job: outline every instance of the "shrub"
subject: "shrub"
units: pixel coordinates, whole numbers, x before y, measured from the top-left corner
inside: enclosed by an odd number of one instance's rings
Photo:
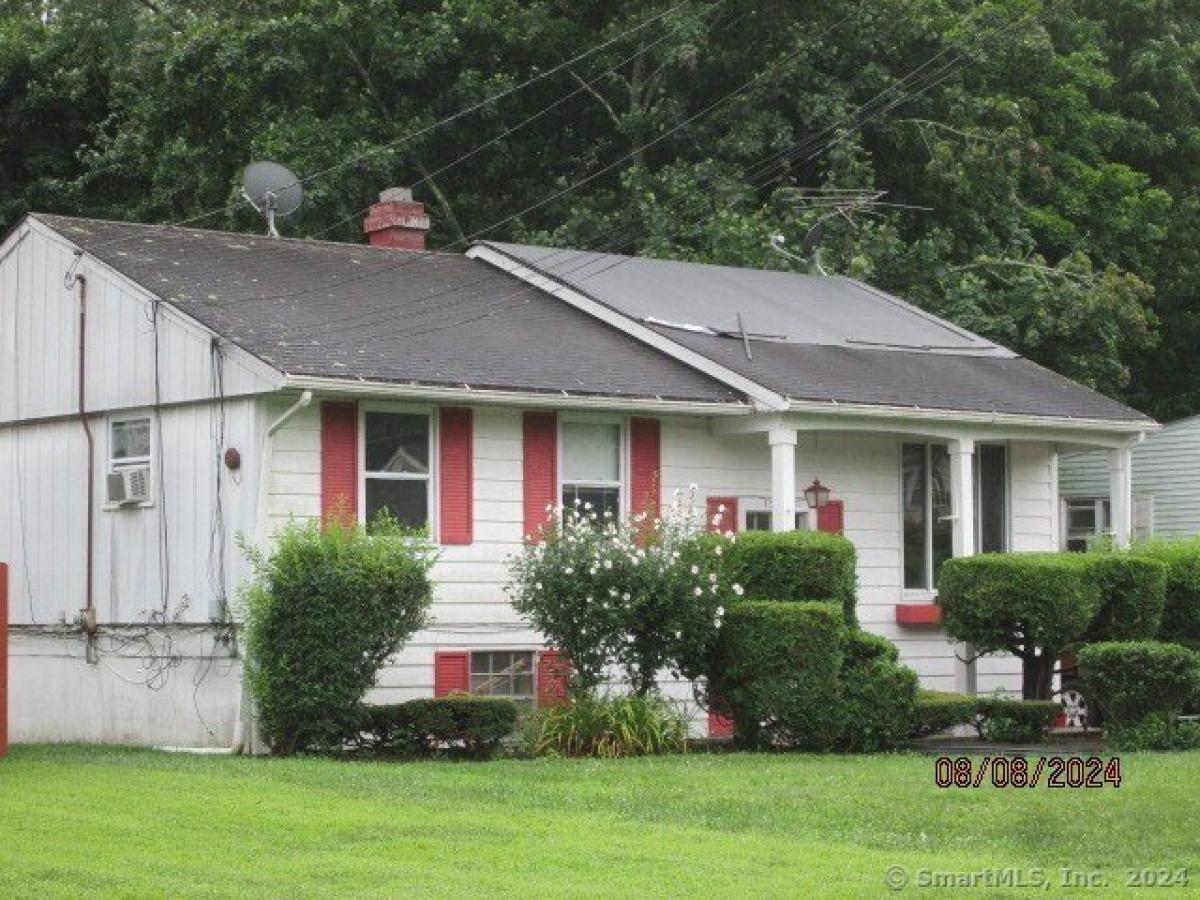
[[[1097,583],[1086,575],[1087,558],[1080,554],[1009,553],[947,559],[940,572],[938,602],[943,608],[946,631],[955,639],[973,644],[978,653],[1005,651],[1020,657],[1023,665],[1023,696],[1027,699],[1049,699],[1055,665],[1062,652],[1083,636],[1101,607]]]
[[[841,714],[843,722],[838,742],[839,748],[857,752],[876,752],[892,748],[911,731],[919,687],[917,674],[911,669],[880,656],[844,667],[842,675],[843,699]]]
[[[1118,729],[1136,723],[1148,714],[1161,713],[1173,718],[1200,695],[1200,654],[1180,645],[1151,641],[1097,643],[1081,647],[1077,655],[1079,670],[1088,695],[1099,705],[1111,726]]]
[[[876,660],[882,660],[894,663],[899,660],[899,651],[891,641],[879,635],[857,628],[848,629],[844,651],[844,668],[849,668]]]
[[[1109,746],[1118,752],[1167,751],[1183,751],[1200,749],[1200,722],[1181,721],[1165,712],[1151,713],[1135,723],[1109,729],[1106,735]]]
[[[624,520],[594,511],[588,503],[567,511],[563,524],[560,510],[551,510],[556,518],[547,526],[539,542],[529,544],[512,560],[508,593],[516,610],[572,660],[572,689],[584,692],[602,683],[610,666],[621,667],[637,695],[652,692],[658,673],[665,668],[692,680],[701,677],[725,607],[741,588],[722,577],[722,556],[731,540],[712,541],[701,530],[705,514],[690,496],[684,504],[678,497],[663,517],[650,519],[641,514]]]
[[[1116,640],[1152,639],[1160,633],[1167,588],[1167,566],[1158,560],[1122,553],[1094,553],[1087,556],[1087,570],[1099,589],[1101,605],[1085,637],[1086,642]]]
[[[686,746],[688,723],[686,716],[669,702],[659,697],[615,696],[599,696],[589,694],[575,697],[570,703],[553,706],[539,712],[533,723],[532,750],[539,755],[613,758],[682,752]]]
[[[1166,599],[1159,636],[1160,641],[1183,642],[1200,650],[1200,536],[1182,540],[1155,539],[1138,544],[1134,549],[1134,554],[1158,560],[1167,566]]]
[[[247,550],[257,576],[244,595],[246,611],[247,675],[262,732],[273,752],[282,754],[337,747],[357,733],[364,694],[374,685],[377,671],[424,622],[431,595],[429,570],[435,556],[425,540],[402,532],[387,518],[374,522],[370,533],[361,526],[290,524],[280,535],[274,552],[265,560],[257,551]]]
[[[749,601],[735,604],[727,614],[714,650],[709,672],[709,705],[734,719],[738,741],[754,747],[790,747],[825,750],[832,746],[840,734],[842,693],[840,677],[847,633],[841,611],[829,603],[779,603],[768,601]]]
[[[409,754],[428,754],[440,750],[461,751],[475,758],[485,758],[493,754],[503,739],[514,731],[518,717],[518,704],[508,699],[457,694],[438,698],[414,700],[399,704],[364,707],[361,728],[363,744],[379,751]]]
[[[921,737],[939,733],[960,725],[975,724],[978,712],[978,697],[948,692],[921,690],[916,701],[910,735],[916,737]]]
[[[748,532],[741,534],[727,552],[728,579],[741,584],[749,598],[779,601],[826,601],[839,604],[843,608],[847,623],[855,622],[856,570],[856,554],[853,544],[844,537],[819,531],[794,531],[782,533]]]
[[[988,740],[1006,743],[1027,743],[1042,740],[1062,710],[1061,705],[1055,701],[1039,700],[1015,700],[999,698],[977,698],[978,719],[977,726],[980,736]]]

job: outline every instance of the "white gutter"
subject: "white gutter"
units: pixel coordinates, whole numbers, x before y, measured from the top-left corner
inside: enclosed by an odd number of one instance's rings
[[[788,399],[756,382],[717,363],[705,356],[682,346],[649,327],[538,271],[484,244],[476,244],[465,253],[468,257],[482,260],[545,292],[557,297],[572,306],[684,364],[750,397],[762,410],[775,412],[788,410]]]
[[[419,399],[456,403],[516,406],[531,408],[622,410],[662,414],[745,415],[754,411],[750,405],[740,402],[697,401],[609,396],[593,396],[564,393],[546,393],[436,386],[377,381],[341,379],[317,376],[286,375],[280,387],[349,395]]]

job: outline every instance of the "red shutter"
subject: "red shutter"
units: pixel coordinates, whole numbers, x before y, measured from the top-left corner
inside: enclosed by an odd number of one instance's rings
[[[715,712],[708,712],[708,729],[709,737],[714,738],[729,738],[733,737],[734,731],[734,726],[732,720]]]
[[[706,499],[707,530],[725,532],[738,531],[739,519],[739,509],[737,497],[710,497]],[[721,516],[720,523],[714,523],[714,519],[719,515]],[[720,511],[724,506],[724,512]]]
[[[440,410],[439,441],[439,520],[440,542],[444,544],[470,544],[473,539],[473,425],[472,410],[464,408],[444,408]]]
[[[450,693],[469,692],[469,679],[470,670],[469,661],[469,651],[436,651],[434,662],[434,696],[443,696]]]
[[[844,530],[844,505],[842,500],[829,500],[825,505],[817,510],[817,522],[818,530],[835,534],[842,534]]]
[[[538,653],[537,684],[537,700],[539,707],[551,706],[565,702],[570,678],[570,662],[566,654],[557,650],[549,650]]]
[[[658,420],[634,418],[630,421],[631,491],[631,512],[656,516],[660,510],[661,481],[660,424]]]
[[[558,505],[557,440],[557,423],[555,413],[525,412],[523,426],[523,473],[524,533],[527,538],[536,538],[548,520],[547,505]]]
[[[323,522],[328,522],[336,515],[344,516],[351,524],[358,519],[358,413],[356,404],[351,402],[323,402],[321,409],[321,505]]]

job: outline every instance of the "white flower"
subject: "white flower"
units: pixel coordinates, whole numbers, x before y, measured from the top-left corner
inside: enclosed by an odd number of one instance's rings
[[[725,610],[723,606],[718,606],[714,614],[719,618],[723,617],[725,614]]]
[[[603,562],[603,567],[607,570],[611,570],[613,565],[611,559],[605,559]]]
[[[542,582],[539,581],[535,583],[535,589],[539,591],[543,590],[543,586]]]
[[[591,502],[586,502],[583,504],[583,508],[585,511],[589,511],[593,509],[593,506]]]
[[[682,638],[682,633],[680,630],[676,630],[674,634],[674,635],[677,640]]]
[[[714,584],[718,581],[716,573],[709,573],[709,581]]]
[[[690,571],[692,575],[698,575],[700,571],[698,565],[691,565]]]
[[[744,588],[739,584],[735,583],[732,587],[734,594],[738,596],[744,596]]]
[[[574,570],[573,567],[567,567],[563,570],[566,575],[570,575],[574,574]]]
[[[627,603],[631,600],[631,595],[629,592],[625,592],[622,596],[622,600]]]
[[[693,592],[695,596],[700,597],[703,593],[703,589],[700,587],[696,587]]]
[[[720,556],[723,554],[723,550],[721,546],[718,545],[714,547],[715,555]]]
[[[598,572],[598,571],[597,567],[593,566],[589,568],[589,574],[595,576]]]

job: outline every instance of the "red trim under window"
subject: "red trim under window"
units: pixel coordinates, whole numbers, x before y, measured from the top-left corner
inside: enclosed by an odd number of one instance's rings
[[[439,472],[439,523],[440,542],[444,544],[470,544],[473,539],[473,412],[467,408],[441,408],[440,415],[438,448]]]
[[[942,622],[942,609],[937,603],[904,603],[896,605],[896,620],[899,625],[911,627],[936,626]]]
[[[328,523],[337,516],[349,523],[356,522],[358,517],[358,412],[356,403],[325,401],[321,407],[321,506],[323,522]]]

